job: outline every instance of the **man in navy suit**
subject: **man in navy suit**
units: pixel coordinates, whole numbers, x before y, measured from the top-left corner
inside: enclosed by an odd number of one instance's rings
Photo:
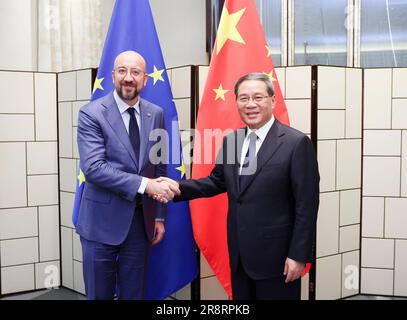
[[[319,174],[315,151],[309,138],[299,131],[284,125],[274,118],[273,113],[275,98],[273,85],[268,76],[260,73],[251,73],[236,81],[235,90],[237,110],[246,127],[238,130],[225,137],[214,168],[207,178],[179,181],[181,195],[174,198],[175,201],[188,200],[204,197],[211,197],[227,191],[228,198],[227,235],[231,273],[232,293],[234,299],[300,299],[300,278],[306,263],[311,261],[319,200]],[[160,196],[152,196],[159,201]],[[162,181],[170,181],[167,177]],[[216,212],[212,218],[216,219]]]
[[[86,294],[89,299],[113,299],[116,292],[119,299],[142,299],[147,252],[150,245],[160,242],[164,235],[165,205],[151,199],[151,195],[160,195],[164,203],[179,192],[177,184],[169,181],[157,181],[157,177],[166,176],[166,165],[162,163],[155,165],[154,154],[150,152],[153,142],[149,140],[149,134],[154,129],[164,129],[164,114],[160,107],[140,98],[139,94],[145,86],[148,80],[145,59],[135,51],[125,51],[116,57],[112,74],[115,90],[107,95],[80,108],[78,123],[78,140],[81,168],[86,178],[86,182],[82,197],[76,230],[81,239],[83,254],[83,268]]]

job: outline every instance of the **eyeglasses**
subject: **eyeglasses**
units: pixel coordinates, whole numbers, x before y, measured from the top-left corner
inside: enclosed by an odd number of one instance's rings
[[[140,76],[145,74],[145,72],[138,69],[132,69],[128,70],[128,69],[124,67],[120,67],[114,70],[120,75],[118,76],[125,77],[129,71],[131,76],[131,77],[136,78]]]
[[[237,98],[237,102],[240,104],[246,104],[250,102],[248,101],[252,101],[251,100],[256,103],[260,103],[262,102],[270,96],[266,95],[267,96],[260,95],[256,95],[252,97],[247,96],[243,95],[244,96],[240,96]]]

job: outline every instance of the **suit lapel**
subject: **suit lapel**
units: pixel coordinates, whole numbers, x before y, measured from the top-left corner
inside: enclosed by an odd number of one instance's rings
[[[103,113],[106,119],[110,125],[120,141],[124,146],[130,155],[137,168],[138,168],[138,160],[136,159],[134,151],[130,141],[129,135],[124,124],[123,120],[116,103],[113,97],[113,93],[110,93],[102,103],[106,108],[106,109]]]
[[[153,124],[152,117],[152,111],[148,104],[142,99],[140,99],[140,106],[139,104],[140,110],[141,127],[140,144],[140,163],[139,167],[140,169],[139,171],[140,173],[147,163],[147,157],[149,153],[148,146],[149,140],[149,136],[152,129]]]
[[[257,162],[257,167],[256,172],[252,175],[247,177],[244,181],[246,182],[241,186],[240,191],[241,195],[248,187],[256,177],[259,173],[261,169],[270,158],[272,158],[283,142],[281,138],[285,133],[280,130],[281,126],[280,124],[276,119],[269,131],[258,153],[256,158]]]

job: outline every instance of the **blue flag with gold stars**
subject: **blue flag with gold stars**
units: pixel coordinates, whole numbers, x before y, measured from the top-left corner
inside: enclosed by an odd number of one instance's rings
[[[149,77],[147,84],[141,93],[141,97],[163,108],[165,116],[165,123],[169,138],[169,150],[173,150],[172,144],[176,144],[174,149],[180,152],[175,156],[170,153],[170,163],[167,168],[168,177],[176,180],[185,179],[185,170],[182,160],[180,135],[178,125],[178,118],[160,46],[148,0],[129,1],[125,0],[116,0],[97,75],[94,85],[91,101],[97,99],[109,93],[114,87],[111,76],[114,65],[114,59],[119,53],[129,50],[137,51],[145,58]],[[166,232],[163,240],[158,244],[151,247],[148,264],[145,294],[145,299],[163,299],[182,288],[193,280],[197,275],[197,262],[188,203],[184,202],[174,203],[169,201],[167,217],[165,221]],[[73,222],[76,226],[83,186],[86,182],[82,172],[79,172],[73,215]],[[177,131],[172,129],[175,123]]]

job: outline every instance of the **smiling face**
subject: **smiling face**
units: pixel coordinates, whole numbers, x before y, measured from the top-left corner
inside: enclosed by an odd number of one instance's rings
[[[271,119],[273,110],[275,103],[275,95],[270,97],[268,93],[266,84],[261,80],[245,80],[238,86],[236,101],[239,114],[242,120],[250,129],[255,130],[260,128],[264,125]]]
[[[134,51],[127,51],[118,55],[115,61],[114,69],[112,72],[112,76],[115,88],[120,98],[130,105],[134,105],[138,100],[139,95],[146,84],[148,79],[148,75],[146,72],[146,64],[144,58]]]

